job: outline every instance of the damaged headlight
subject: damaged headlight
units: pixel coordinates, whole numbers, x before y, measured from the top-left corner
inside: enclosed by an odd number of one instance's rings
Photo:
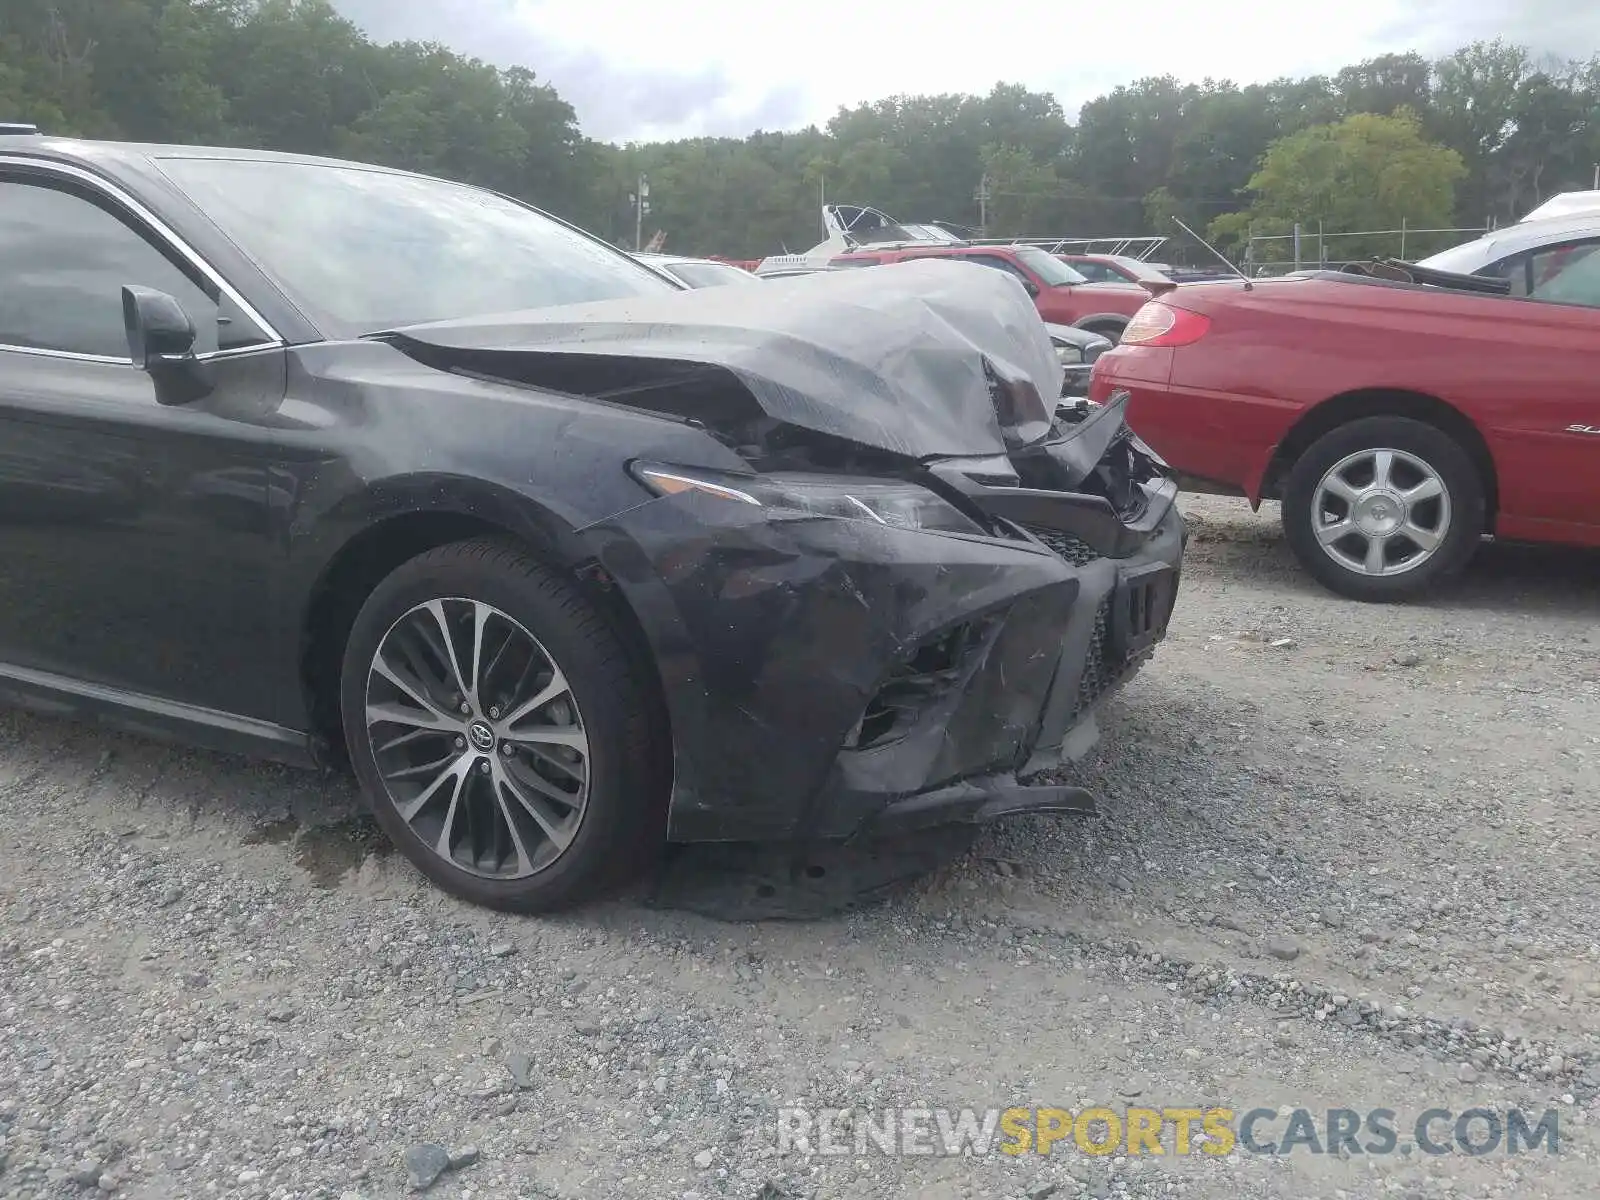
[[[681,468],[636,462],[629,468],[637,480],[657,495],[672,495],[692,491],[721,500],[794,513],[834,518],[863,520],[904,529],[963,534],[984,535],[986,531],[958,509],[925,487],[902,481],[800,473],[778,473],[755,476],[734,475],[697,468]]]
[[[1078,346],[1067,343],[1057,343],[1056,350],[1058,359],[1062,365],[1080,365],[1084,360],[1083,352]]]

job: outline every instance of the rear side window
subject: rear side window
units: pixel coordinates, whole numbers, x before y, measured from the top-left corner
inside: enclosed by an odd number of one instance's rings
[[[1026,283],[1031,282],[1026,273],[1010,261],[1001,256],[978,254],[957,256],[957,261],[963,261],[977,264],[1003,271]]]
[[[1034,285],[1028,274],[1007,258],[999,255],[984,254],[943,255],[926,254],[916,257],[927,258],[941,258],[951,261],[979,265],[1006,273],[1014,277],[1027,288],[1033,288]]]
[[[121,308],[121,287],[133,283],[174,295],[194,323],[198,334],[195,350],[201,353],[218,349],[218,303],[146,237],[113,212],[75,191],[29,182],[0,179],[0,345],[124,359],[129,358]]]
[[[1600,253],[1600,243],[1590,241],[1537,252],[1529,257],[1529,294],[1532,298],[1600,308]]]
[[[1481,273],[1507,279],[1511,283],[1511,295],[1555,302],[1600,307],[1600,238],[1559,244],[1517,254],[1501,260],[1484,269]]]

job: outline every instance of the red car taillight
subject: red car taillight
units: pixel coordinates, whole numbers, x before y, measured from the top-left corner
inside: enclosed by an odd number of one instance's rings
[[[1154,347],[1174,347],[1192,344],[1205,335],[1209,328],[1210,320],[1205,316],[1155,300],[1146,303],[1134,314],[1121,334],[1120,344]]]

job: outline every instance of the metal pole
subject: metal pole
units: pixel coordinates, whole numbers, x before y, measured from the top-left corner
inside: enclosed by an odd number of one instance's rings
[[[825,175],[820,175],[819,180],[819,221],[821,236],[825,241],[828,236],[826,217],[823,211],[826,207]]]
[[[1294,271],[1298,273],[1302,266],[1302,257],[1301,238],[1302,228],[1300,222],[1295,222],[1293,228],[1293,247]]]
[[[1400,251],[1399,256],[1402,261],[1406,261],[1406,247],[1407,225],[1407,219],[1402,217],[1400,236]]]
[[[1596,163],[1594,169],[1593,188],[1600,191],[1600,163]]]
[[[1319,267],[1326,267],[1327,263],[1327,259],[1324,236],[1324,226],[1323,219],[1319,217],[1318,230],[1318,263]]]
[[[646,199],[648,195],[648,182],[645,174],[641,173],[638,178],[635,195],[636,213],[635,244],[636,251],[642,250],[642,230]]]

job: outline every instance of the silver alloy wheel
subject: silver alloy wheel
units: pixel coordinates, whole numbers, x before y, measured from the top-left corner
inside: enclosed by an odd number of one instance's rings
[[[540,642],[519,623],[492,605],[464,598],[442,598],[416,606],[391,625],[373,656],[366,689],[365,720],[374,757],[390,802],[420,839],[453,866],[487,879],[520,880],[550,866],[570,846],[582,822],[589,791],[590,748],[576,700],[559,665]]]
[[[1345,456],[1324,473],[1313,494],[1310,514],[1314,534],[1323,551],[1342,567],[1358,574],[1377,577],[1398,575],[1414,569],[1431,559],[1445,540],[1451,526],[1450,494],[1438,472],[1420,457],[1402,450],[1375,447]]]

